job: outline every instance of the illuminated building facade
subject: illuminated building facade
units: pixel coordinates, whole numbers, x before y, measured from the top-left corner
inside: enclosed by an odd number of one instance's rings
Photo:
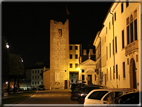
[[[100,79],[102,79],[102,84],[108,86],[106,87],[115,88],[124,88],[139,89],[140,84],[139,77],[141,71],[140,71],[139,67],[140,59],[139,61],[140,50],[140,46],[141,40],[140,42],[141,33],[141,29],[140,31],[141,25],[140,26],[141,18],[141,10],[140,3],[121,2],[117,2],[112,4],[103,23],[104,26],[99,33],[98,32],[94,41],[94,46],[98,47],[100,42],[101,56],[101,68],[99,72],[101,72],[102,76]],[[100,54],[98,53],[97,52],[97,48],[96,50],[96,56]]]

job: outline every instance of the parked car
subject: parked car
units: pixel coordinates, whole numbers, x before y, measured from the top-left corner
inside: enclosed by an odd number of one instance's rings
[[[115,99],[111,104],[139,104],[140,103],[139,100],[139,94],[141,94],[141,92],[131,92],[133,93],[129,93],[121,96]]]
[[[76,90],[81,87],[86,85],[83,83],[78,83],[76,84],[72,84],[71,89],[72,93],[75,89]]]
[[[132,92],[132,90],[128,89],[118,89],[112,88],[114,89],[97,89],[93,90],[85,97],[84,101],[84,105],[89,104],[107,104],[112,101],[116,98],[129,92]]]
[[[83,104],[85,96],[92,90],[94,89],[98,89],[103,88],[103,86],[97,85],[84,85],[86,86],[82,86],[77,88],[72,92],[71,93],[71,100],[76,100],[81,104]]]
[[[42,85],[39,85],[38,88],[38,90],[45,90],[44,86],[45,87],[46,86]]]

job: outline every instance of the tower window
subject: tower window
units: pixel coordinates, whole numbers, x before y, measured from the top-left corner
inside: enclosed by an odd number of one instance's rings
[[[61,35],[62,37],[62,29],[58,29],[59,38]]]

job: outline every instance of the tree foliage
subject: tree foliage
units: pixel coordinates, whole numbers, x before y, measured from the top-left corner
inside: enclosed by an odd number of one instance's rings
[[[21,57],[18,56],[14,54],[9,54],[9,58],[10,70],[9,75],[18,75],[16,76],[20,75],[24,75],[24,65],[22,61]]]
[[[9,71],[9,52],[7,48],[6,47],[6,41],[3,37],[2,39],[2,75],[4,76],[8,75]]]

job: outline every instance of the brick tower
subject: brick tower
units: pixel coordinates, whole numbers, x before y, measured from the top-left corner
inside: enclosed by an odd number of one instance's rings
[[[69,21],[68,18],[64,24],[62,22],[58,22],[53,20],[50,20],[50,85],[51,89],[66,89],[70,87],[68,87],[69,73],[68,69],[69,57]]]

